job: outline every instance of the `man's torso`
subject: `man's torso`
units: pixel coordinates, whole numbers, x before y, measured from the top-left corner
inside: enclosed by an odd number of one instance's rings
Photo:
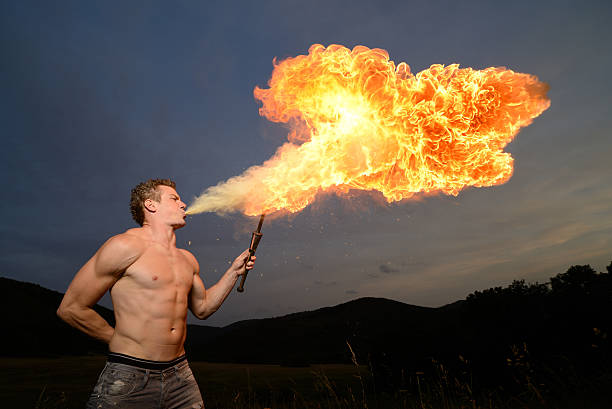
[[[183,346],[186,335],[186,322],[189,294],[193,283],[194,267],[182,250],[173,246],[169,248],[143,238],[141,242],[140,255],[125,271],[111,289],[111,294],[116,320],[115,332],[109,344],[109,351],[146,359],[160,361],[169,361],[185,353]]]

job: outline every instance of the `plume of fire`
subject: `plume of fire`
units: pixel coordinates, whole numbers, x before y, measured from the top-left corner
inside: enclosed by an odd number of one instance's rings
[[[502,150],[518,132],[549,107],[548,86],[532,75],[520,73],[501,67],[494,67],[478,70],[451,65],[435,65],[414,75],[406,63],[395,64],[384,50],[357,46],[352,51],[340,45],[323,46],[316,44],[310,47],[308,54],[275,62],[268,89],[255,88],[254,97],[263,103],[259,113],[271,121],[285,123],[290,127],[289,138],[264,165],[250,167],[242,174],[205,190],[188,209],[189,214],[204,212],[242,212],[250,216],[283,210],[297,212],[310,205],[319,191],[345,192],[351,189],[380,191],[388,203],[409,198],[418,193],[439,192],[456,196],[466,186],[482,187],[503,184],[513,174],[513,157]]]

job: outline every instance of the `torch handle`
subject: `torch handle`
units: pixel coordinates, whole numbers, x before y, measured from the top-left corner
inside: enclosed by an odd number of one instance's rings
[[[241,281],[237,289],[238,292],[243,292],[244,290],[244,286],[248,272],[248,270],[246,270],[242,276],[241,279]],[[251,249],[249,249],[249,256],[246,262],[248,263],[255,252]]]
[[[249,249],[249,256],[245,263],[245,264],[249,262],[251,258],[255,253],[258,245],[263,235],[262,233],[255,231],[252,235],[251,243]],[[242,276],[241,281],[237,289],[238,292],[244,292],[244,286],[248,272],[247,269]]]

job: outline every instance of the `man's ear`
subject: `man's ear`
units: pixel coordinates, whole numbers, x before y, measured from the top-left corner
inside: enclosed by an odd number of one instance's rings
[[[158,203],[155,201],[151,199],[147,199],[144,201],[144,205],[145,209],[153,213],[156,212]]]

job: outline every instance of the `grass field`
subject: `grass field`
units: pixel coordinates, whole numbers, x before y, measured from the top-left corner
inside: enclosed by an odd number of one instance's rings
[[[524,390],[517,395],[503,397],[496,392],[473,393],[469,380],[457,378],[440,365],[431,373],[410,374],[406,387],[390,392],[377,392],[368,366],[351,365],[314,365],[307,367],[283,367],[276,365],[228,364],[192,362],[191,366],[200,386],[207,409],[235,408],[262,409],[268,408],[283,409],[347,409],[352,408],[375,409],[519,409],[557,408],[562,409],[608,409],[612,400],[612,380],[608,375],[576,393],[560,395],[545,393],[545,386],[533,383],[527,378]],[[1,408],[70,409],[83,408],[105,362],[105,356],[54,358],[0,358],[0,404]]]
[[[328,391],[333,388],[343,395],[349,393],[360,394],[361,386],[359,375],[367,382],[367,368],[350,365],[318,365],[306,367],[283,367],[276,365],[219,364],[214,363],[194,362],[190,364],[201,389],[207,408],[246,407],[287,407],[288,402],[292,402],[299,407],[304,407],[311,401],[322,402],[334,398]],[[0,373],[0,398],[1,406],[7,408],[83,408],[88,397],[106,360],[105,356],[88,356],[84,357],[44,358],[0,358],[2,369]]]

